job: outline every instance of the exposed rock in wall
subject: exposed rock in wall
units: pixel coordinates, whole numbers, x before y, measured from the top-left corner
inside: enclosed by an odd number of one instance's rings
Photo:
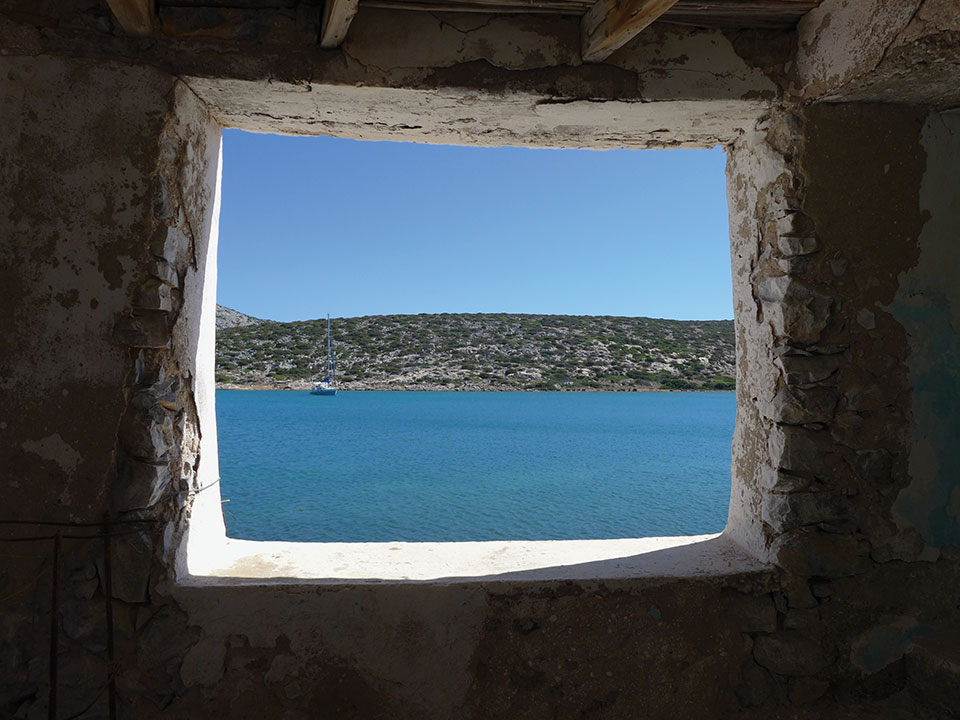
[[[790,702],[804,704],[847,683],[889,693],[906,687],[901,668],[918,635],[945,633],[958,618],[937,600],[919,601],[920,587],[957,573],[956,564],[941,562],[922,570],[901,561],[935,561],[938,543],[955,542],[957,525],[941,514],[955,474],[937,472],[938,463],[950,464],[956,453],[941,442],[937,463],[921,472],[928,434],[956,424],[947,404],[924,408],[927,429],[910,440],[911,407],[925,406],[923,373],[931,367],[931,346],[922,338],[952,337],[935,322],[922,328],[901,303],[932,302],[931,313],[945,317],[956,310],[935,269],[920,270],[921,246],[940,259],[937,266],[956,268],[949,256],[959,229],[950,182],[935,169],[958,160],[952,132],[936,132],[953,121],[912,107],[828,105],[773,116],[755,141],[746,136],[731,152],[729,183],[739,350],[739,415],[734,450],[735,481],[729,530],[744,543],[766,548],[785,573],[778,632],[758,639],[753,661],[777,678],[811,677],[810,682],[787,681]],[[887,632],[880,607],[924,609],[903,619],[908,632]],[[954,397],[955,376],[943,364],[935,374],[945,397]],[[897,575],[912,587],[894,590],[887,583]],[[910,503],[913,491],[928,499],[924,510]],[[783,145],[784,126],[795,128],[794,142]],[[742,671],[758,683],[758,669],[748,662]],[[898,286],[899,278],[919,278],[922,286]],[[922,186],[933,191],[921,201]],[[862,597],[848,591],[860,586]]]
[[[909,351],[906,337],[880,306],[892,301],[894,277],[917,262],[916,242],[923,222],[917,198],[924,166],[919,136],[923,111],[875,106],[823,106],[770,118],[758,142],[744,139],[733,150],[730,166],[731,222],[734,234],[735,299],[740,337],[739,379],[742,383],[735,462],[743,478],[753,478],[733,501],[731,518],[735,527],[746,517],[744,542],[766,542],[783,559],[807,556],[794,545],[811,541],[814,526],[829,534],[852,535],[835,541],[843,548],[835,561],[818,568],[844,573],[863,568],[862,555],[890,533],[890,494],[905,478],[904,428],[910,391],[904,362]],[[785,126],[800,130],[792,144],[781,145]]]

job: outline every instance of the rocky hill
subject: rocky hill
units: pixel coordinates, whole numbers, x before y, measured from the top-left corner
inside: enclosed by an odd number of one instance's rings
[[[646,318],[505,314],[378,315],[331,320],[340,387],[344,389],[494,390],[619,390],[668,389],[733,389],[735,372],[733,321],[678,321]],[[324,374],[326,365],[326,320],[280,323],[241,316],[255,322],[219,328],[217,335],[217,382],[221,386],[308,388]]]
[[[219,305],[216,306],[216,328],[218,331],[236,327],[244,327],[259,324],[264,322],[263,320],[249,316],[227,307]]]

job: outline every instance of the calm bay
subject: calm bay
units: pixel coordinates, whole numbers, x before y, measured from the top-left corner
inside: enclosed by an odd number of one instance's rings
[[[216,396],[221,482],[228,536],[253,540],[326,541],[438,541],[582,539],[698,534],[721,531],[725,523],[730,489],[730,452],[736,407],[735,393],[481,392],[343,392],[334,397],[316,397],[305,392],[218,390]]]

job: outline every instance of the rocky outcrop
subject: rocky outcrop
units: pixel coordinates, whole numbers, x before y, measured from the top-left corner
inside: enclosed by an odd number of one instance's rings
[[[249,316],[227,307],[221,305],[217,305],[216,310],[216,330],[221,330],[238,327],[246,327],[261,324],[263,320]]]

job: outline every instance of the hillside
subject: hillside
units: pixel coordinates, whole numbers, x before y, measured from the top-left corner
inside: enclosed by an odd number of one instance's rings
[[[644,318],[503,314],[377,315],[331,321],[341,389],[551,390],[733,389],[735,370],[733,321],[679,321]],[[323,376],[326,360],[325,320],[284,323],[264,321],[217,330],[217,380],[220,386],[261,386],[306,388]]]
[[[217,331],[223,330],[235,327],[242,327],[264,323],[263,320],[249,316],[227,307],[218,305],[216,307],[216,327]]]

